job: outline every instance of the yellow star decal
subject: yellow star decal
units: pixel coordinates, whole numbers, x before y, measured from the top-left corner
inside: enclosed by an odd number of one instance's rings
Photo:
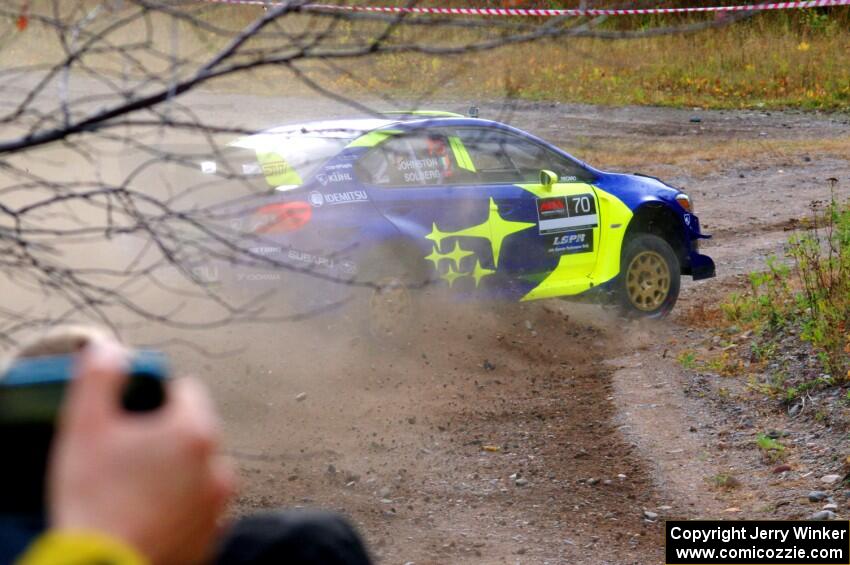
[[[459,242],[455,241],[455,245],[453,250],[449,253],[443,255],[443,257],[453,260],[456,269],[459,269],[461,261],[466,257],[473,255],[473,251],[467,251],[460,248]]]
[[[490,220],[489,216],[486,221],[480,224],[454,232],[449,232],[448,236],[459,237],[470,237],[481,238],[489,240],[491,239],[491,232],[489,224]]]
[[[447,272],[441,275],[441,277],[448,282],[450,289],[453,285],[455,280],[468,275],[468,273],[462,273],[457,271],[450,266]]]
[[[451,237],[473,237],[487,239],[491,244],[494,266],[498,267],[501,247],[504,239],[513,234],[535,226],[535,223],[523,222],[514,222],[503,219],[492,196],[489,200],[489,212],[487,220],[480,224],[454,232],[442,232],[435,223],[432,223],[432,231],[424,237],[435,242],[439,248],[442,240]]]
[[[432,223],[432,231],[424,237],[432,241],[440,248],[442,240],[446,238],[455,235],[451,232],[442,232],[435,223]]]
[[[434,265],[435,270],[439,270],[439,261],[447,257],[438,251],[437,246],[434,246],[431,253],[424,258],[429,261],[431,261]]]
[[[459,242],[456,241],[454,248],[450,253],[441,253],[435,244],[430,255],[425,257],[425,259],[432,262],[436,270],[439,270],[440,261],[447,259],[453,261],[456,269],[460,269],[460,264],[463,259],[474,254],[472,251],[468,251],[460,248]]]
[[[520,231],[527,229],[536,225],[536,223],[522,222],[513,222],[503,219],[500,215],[497,206],[491,196],[490,201],[490,214],[488,218],[488,224],[490,225],[491,235],[490,239],[492,248],[494,266],[498,267],[501,246],[505,238]]]
[[[479,286],[481,279],[487,276],[494,274],[495,272],[494,270],[486,269],[481,266],[480,261],[476,260],[476,263],[472,275],[475,281],[476,288]]]

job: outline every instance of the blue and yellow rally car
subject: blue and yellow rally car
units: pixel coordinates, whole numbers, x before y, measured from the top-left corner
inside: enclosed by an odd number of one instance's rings
[[[715,275],[714,261],[699,253],[700,225],[687,194],[649,176],[601,172],[542,140],[502,123],[442,112],[412,112],[385,117],[316,122],[272,129],[233,141],[229,150],[242,154],[241,173],[263,181],[267,196],[251,210],[253,231],[269,243],[262,249],[285,261],[338,277],[373,282],[370,304],[381,316],[398,317],[411,300],[411,290],[434,282],[464,297],[488,297],[516,301],[601,294],[615,301],[630,316],[661,317],[670,312],[677,299],[682,273],[701,280]]]

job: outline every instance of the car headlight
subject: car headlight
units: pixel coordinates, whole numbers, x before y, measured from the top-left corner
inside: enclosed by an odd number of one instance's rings
[[[683,193],[679,193],[675,198],[679,204],[686,212],[693,213],[694,211],[693,201],[688,195]]]

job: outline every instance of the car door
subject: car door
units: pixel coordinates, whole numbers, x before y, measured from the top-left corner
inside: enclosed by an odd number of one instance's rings
[[[475,290],[495,271],[498,254],[494,255],[490,232],[492,194],[477,188],[477,178],[456,138],[440,130],[423,128],[393,135],[359,159],[355,167],[356,176],[367,188],[370,199],[384,217],[392,223],[405,240],[415,242],[431,270],[431,278],[444,281],[453,289]]]
[[[526,230],[507,240],[501,252],[503,257],[499,268],[505,275],[525,283],[527,291],[524,298],[577,294],[591,287],[590,276],[595,268],[599,252],[600,220],[598,196],[591,182],[590,173],[578,164],[540,143],[512,131],[493,128],[458,128],[450,131],[462,141],[480,182],[493,197],[504,221],[533,223],[533,229]],[[541,170],[553,171],[558,180],[549,186],[540,183]]]

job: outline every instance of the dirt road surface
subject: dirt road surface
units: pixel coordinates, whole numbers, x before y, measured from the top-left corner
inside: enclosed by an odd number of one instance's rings
[[[836,178],[841,196],[850,195],[850,119],[844,115],[589,107],[557,104],[481,104],[481,117],[497,117],[559,144],[600,167],[655,174],[692,193],[705,230],[716,235],[703,249],[717,261],[719,278],[697,283],[686,281],[675,316],[660,324],[625,323],[598,308],[554,300],[524,305],[436,308],[404,347],[380,348],[341,330],[332,315],[297,324],[243,326],[191,334],[139,327],[127,331],[127,339],[147,343],[189,338],[206,350],[202,355],[175,342],[167,346],[181,369],[201,375],[212,387],[223,412],[229,452],[238,464],[243,485],[235,513],[282,506],[326,507],[345,511],[362,530],[380,564],[588,563],[663,563],[662,524],[644,513],[693,518],[723,515],[728,503],[706,483],[720,458],[700,417],[711,407],[686,394],[681,369],[669,353],[680,343],[698,337],[699,309],[720,299],[740,275],[758,267],[769,254],[779,252],[789,223],[805,215],[810,201],[828,197],[827,178]],[[351,114],[346,108],[325,101],[198,93],[185,100],[198,115],[215,117],[219,125],[262,127],[297,120]],[[465,111],[463,104],[437,101],[427,106]]]

